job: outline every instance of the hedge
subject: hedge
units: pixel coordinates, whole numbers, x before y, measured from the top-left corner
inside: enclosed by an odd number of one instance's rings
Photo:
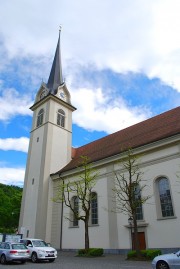
[[[104,252],[102,248],[91,248],[87,249],[79,249],[78,251],[78,255],[81,256],[91,256],[95,257],[102,256]]]
[[[156,256],[161,255],[161,250],[157,249],[152,250],[148,249],[146,250],[141,250],[140,252],[142,257],[148,260],[153,260]],[[128,260],[129,259],[133,259],[137,258],[137,252],[134,250],[130,251],[129,251],[127,255]]]

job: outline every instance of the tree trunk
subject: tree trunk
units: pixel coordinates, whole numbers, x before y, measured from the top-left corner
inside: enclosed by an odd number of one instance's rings
[[[138,257],[140,257],[141,256],[140,247],[138,235],[138,230],[136,217],[133,218],[134,228],[134,247],[136,251]]]
[[[89,229],[88,225],[88,221],[86,221],[84,222],[85,226],[85,249],[88,250],[89,248],[89,231],[88,227]]]

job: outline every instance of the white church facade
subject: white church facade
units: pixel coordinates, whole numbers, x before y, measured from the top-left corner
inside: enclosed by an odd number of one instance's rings
[[[66,217],[71,215],[69,208],[63,203],[56,203],[51,200],[56,194],[58,184],[62,181],[78,179],[78,164],[82,155],[89,157],[93,167],[97,169],[99,173],[93,192],[96,198],[93,207],[93,213],[90,217],[89,228],[90,247],[100,247],[110,252],[119,253],[128,251],[132,246],[132,231],[128,221],[129,216],[121,213],[112,212],[115,203],[112,198],[115,178],[114,174],[120,170],[118,160],[125,156],[127,150],[132,147],[134,154],[141,155],[140,164],[140,169],[144,172],[143,176],[147,186],[143,191],[143,195],[151,195],[150,199],[142,206],[141,213],[138,218],[138,231],[141,249],[158,248],[166,250],[173,249],[179,249],[180,205],[180,179],[177,175],[180,171],[180,106],[164,113],[139,123],[78,148],[72,148],[72,114],[76,109],[71,102],[71,97],[62,76],[60,42],[60,34],[53,63],[48,82],[41,85],[31,110],[33,111],[33,118],[27,162],[19,226],[19,230],[26,237],[40,238],[49,242],[58,249],[70,250],[84,248],[84,224],[80,221],[71,221]]]

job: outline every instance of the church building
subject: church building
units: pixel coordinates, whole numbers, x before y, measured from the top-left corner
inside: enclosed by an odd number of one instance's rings
[[[94,197],[93,214],[90,215],[89,230],[90,247],[102,247],[106,252],[117,253],[124,253],[131,249],[133,241],[133,227],[128,223],[129,216],[122,213],[111,212],[115,202],[112,198],[112,193],[115,182],[115,173],[121,169],[118,163],[125,155],[129,148],[133,149],[133,154],[141,156],[140,165],[147,187],[143,189],[142,195],[149,195],[150,199],[142,205],[137,222],[141,249],[148,249],[159,248],[165,251],[179,249],[180,205],[180,107],[176,108],[114,133],[78,148],[72,148],[72,114],[76,109],[73,105],[73,101],[62,75],[60,34],[49,78],[47,83],[42,83],[37,93],[34,103],[30,109],[33,111],[33,116],[23,193],[19,226],[19,231],[26,237],[45,239],[58,249],[69,250],[84,248],[84,224],[80,221],[71,221],[67,216],[71,215],[70,209],[62,202],[56,203],[52,201],[56,194],[57,188],[61,181],[78,179],[78,165],[81,156],[87,156],[91,161],[91,165],[99,171],[98,178],[93,190]],[[72,203],[77,203],[76,199],[72,198]]]

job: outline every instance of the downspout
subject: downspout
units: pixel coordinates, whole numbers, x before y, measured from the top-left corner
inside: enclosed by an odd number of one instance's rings
[[[61,208],[61,220],[60,235],[60,250],[62,250],[62,242],[63,228],[63,211],[64,205],[62,204],[64,204],[62,199]],[[64,179],[63,181],[63,186],[64,184]],[[60,178],[60,173],[59,176]]]

